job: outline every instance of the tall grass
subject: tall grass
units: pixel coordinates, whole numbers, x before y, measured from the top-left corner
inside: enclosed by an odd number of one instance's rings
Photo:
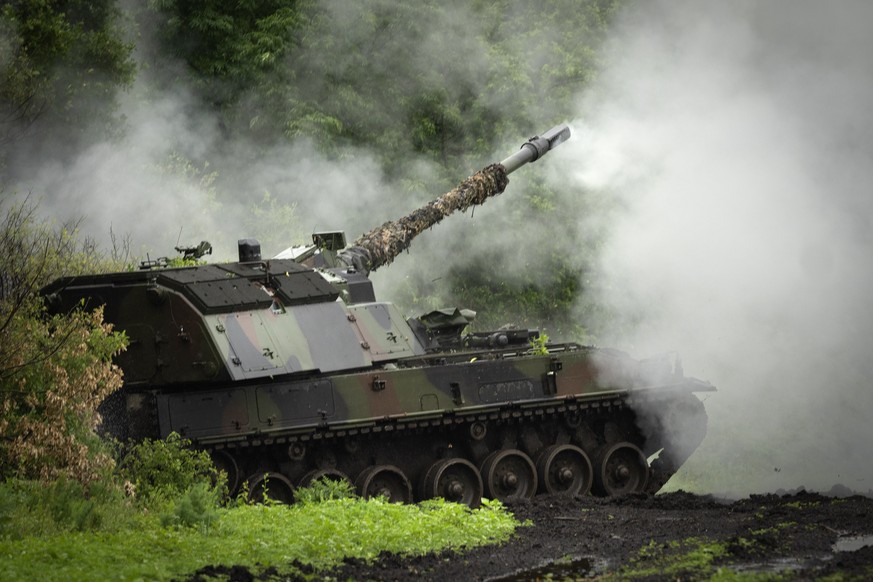
[[[257,572],[273,566],[279,573],[298,574],[292,564],[295,560],[319,570],[339,565],[346,556],[370,561],[384,551],[412,555],[453,548],[468,548],[501,541],[510,537],[519,524],[499,503],[486,501],[479,510],[471,510],[465,506],[434,500],[415,505],[391,504],[382,499],[363,500],[358,498],[328,496],[324,501],[313,500],[288,506],[274,504],[256,505],[241,504],[225,508],[209,507],[214,517],[208,524],[195,520],[188,525],[167,520],[165,516],[128,505],[122,517],[123,527],[101,527],[89,530],[71,526],[17,536],[11,534],[6,526],[0,545],[0,580],[167,580],[186,576],[207,565],[243,565]]]
[[[415,505],[390,504],[383,499],[362,500],[354,495],[350,483],[321,480],[297,490],[295,505],[281,505],[269,500],[259,505],[250,504],[245,491],[236,500],[227,500],[223,473],[216,471],[207,454],[189,449],[189,442],[174,435],[165,440],[143,442],[120,447],[116,474],[86,485],[62,477],[52,482],[11,479],[0,483],[0,580],[165,580],[185,578],[207,565],[244,566],[256,572],[273,567],[278,574],[298,574],[293,563],[317,570],[330,569],[347,557],[371,560],[383,552],[411,555],[499,542],[510,537],[519,523],[497,502],[485,501],[479,510],[435,499]]]

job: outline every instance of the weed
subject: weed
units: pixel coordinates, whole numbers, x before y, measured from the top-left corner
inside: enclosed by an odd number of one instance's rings
[[[165,440],[147,439],[131,446],[123,452],[119,464],[119,475],[134,484],[138,497],[143,504],[158,501],[169,501],[179,497],[200,483],[206,483],[220,490],[226,488],[226,476],[216,468],[207,452],[189,449],[191,442],[172,432]]]
[[[531,353],[537,355],[549,355],[548,346],[549,336],[541,332],[537,337],[532,338],[529,343]]]
[[[712,571],[712,565],[713,561],[725,555],[727,551],[724,543],[701,538],[690,538],[680,541],[675,541],[665,544],[659,544],[653,541],[639,550],[638,556],[631,560],[629,564],[616,573],[620,579],[652,577],[664,577],[675,578],[682,574],[687,574],[696,579],[701,578]]]
[[[294,494],[296,502],[302,504],[309,504],[318,503],[330,500],[343,499],[351,498],[355,496],[354,486],[348,481],[344,479],[332,479],[326,476],[315,480],[307,487],[298,488]]]
[[[30,536],[55,535],[60,532],[82,532],[120,529],[129,525],[134,515],[121,489],[110,483],[93,482],[87,485],[65,477],[61,477],[49,483],[17,479],[11,479],[0,483],[0,538],[21,539]]]
[[[41,500],[56,524],[68,524],[74,531],[82,531],[99,527],[101,520],[101,515],[96,509],[97,500],[88,498],[81,483],[69,480],[65,477],[61,477],[47,487]]]
[[[434,500],[420,505],[391,504],[381,499],[344,498],[291,505],[243,505],[222,509],[210,504],[210,489],[200,484],[177,500],[171,513],[144,512],[133,504],[129,509],[141,511],[136,526],[115,532],[44,532],[42,536],[0,540],[0,579],[161,579],[187,578],[190,573],[209,564],[238,564],[259,572],[271,567],[285,571],[294,560],[320,571],[340,565],[345,557],[374,561],[383,551],[412,556],[450,549],[470,548],[507,540],[519,524],[499,503],[484,503],[481,509],[473,510],[463,505]]]
[[[170,508],[161,514],[161,523],[165,526],[201,527],[204,532],[208,532],[209,528],[217,519],[219,515],[218,505],[219,501],[217,490],[202,482],[192,486],[181,496],[170,504]]]

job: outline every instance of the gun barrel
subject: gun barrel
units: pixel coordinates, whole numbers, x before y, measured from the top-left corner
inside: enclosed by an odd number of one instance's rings
[[[389,221],[361,236],[348,247],[338,253],[338,257],[342,262],[355,267],[359,272],[367,273],[392,262],[395,257],[408,248],[414,238],[452,213],[464,211],[471,207],[484,203],[487,199],[503,192],[508,183],[508,174],[526,164],[536,160],[570,137],[570,128],[565,124],[561,124],[538,136],[533,137],[523,144],[520,151],[505,159],[499,164],[491,164],[468,178],[457,187],[406,216],[394,221]]]
[[[543,156],[549,151],[565,141],[570,137],[570,127],[566,124],[561,124],[554,127],[540,136],[534,136],[522,145],[519,151],[505,159],[501,163],[505,168],[508,175],[520,167],[530,162],[534,162]]]

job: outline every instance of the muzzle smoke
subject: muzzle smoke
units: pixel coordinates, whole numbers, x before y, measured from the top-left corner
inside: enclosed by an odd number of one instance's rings
[[[619,316],[599,323],[601,344],[620,345],[638,357],[674,348],[682,353],[686,374],[711,380],[720,390],[705,402],[710,416],[709,435],[677,479],[683,486],[720,493],[742,494],[803,486],[826,490],[838,482],[858,491],[873,490],[873,466],[869,462],[873,405],[873,315],[869,303],[873,292],[873,194],[873,117],[868,113],[873,94],[873,4],[847,1],[835,7],[813,2],[729,3],[643,3],[627,13],[601,82],[580,101],[580,120],[574,124],[576,138],[561,153],[575,169],[575,177],[598,195],[617,199],[598,277],[599,292]]]

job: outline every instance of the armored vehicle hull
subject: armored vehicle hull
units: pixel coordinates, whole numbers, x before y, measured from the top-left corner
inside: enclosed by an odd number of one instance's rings
[[[174,431],[206,450],[227,473],[231,492],[246,483],[251,494],[292,502],[294,489],[318,478],[347,479],[365,496],[383,495],[401,503],[438,496],[476,506],[483,496],[505,500],[545,493],[616,495],[636,491],[656,491],[699,445],[706,432],[706,414],[696,393],[715,390],[709,383],[684,376],[676,358],[660,357],[638,362],[622,352],[567,343],[544,343],[536,331],[511,329],[462,335],[472,316],[461,310],[443,310],[406,320],[393,304],[376,301],[367,272],[389,263],[417,234],[451,212],[480,203],[505,189],[508,172],[538,157],[565,139],[569,130],[559,127],[528,142],[519,153],[472,176],[457,189],[407,217],[373,230],[346,248],[342,233],[315,234],[314,245],[262,261],[256,241],[241,240],[240,262],[63,278],[42,290],[53,312],[104,305],[104,318],[129,335],[130,348],[117,359],[125,374],[125,387],[102,405],[106,430],[124,439],[163,438]]]

